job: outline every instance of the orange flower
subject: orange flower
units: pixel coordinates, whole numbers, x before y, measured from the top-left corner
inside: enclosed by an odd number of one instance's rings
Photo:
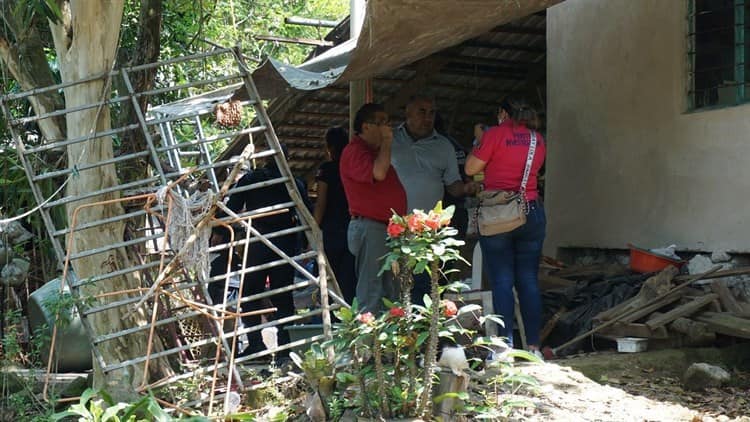
[[[406,229],[403,225],[392,222],[389,222],[388,226],[387,227],[387,232],[388,236],[392,238],[396,238],[400,236]]]
[[[444,316],[449,318],[454,316],[457,314],[458,310],[456,304],[452,301],[448,300],[444,300],[445,309],[443,311]]]
[[[415,213],[411,214],[407,217],[407,225],[409,230],[413,232],[418,233],[423,230],[423,226],[424,220],[423,215]]]
[[[438,215],[431,213],[430,214],[424,223],[426,226],[432,230],[433,230],[437,231],[441,224],[439,215]]]

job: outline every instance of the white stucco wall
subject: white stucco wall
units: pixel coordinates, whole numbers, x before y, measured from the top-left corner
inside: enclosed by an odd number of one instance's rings
[[[648,248],[676,243],[680,249],[750,252],[750,135],[750,105],[688,113],[686,94],[686,0],[567,0],[547,10],[548,63],[548,143],[546,202],[548,217],[548,236],[544,252],[554,254],[558,247],[624,248],[628,241]]]

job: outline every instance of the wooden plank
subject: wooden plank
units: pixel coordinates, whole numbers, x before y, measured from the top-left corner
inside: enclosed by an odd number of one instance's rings
[[[743,305],[738,302],[733,295],[724,281],[719,280],[712,282],[711,287],[712,291],[717,294],[722,307],[727,311],[738,317],[750,317],[750,309],[746,309]]]
[[[728,270],[717,271],[707,276],[703,279],[713,279],[734,276],[750,274],[750,267],[744,267]],[[675,277],[675,281],[681,281],[688,280],[693,275],[682,275]]]
[[[620,316],[624,316],[640,310],[650,301],[661,294],[669,290],[672,286],[672,281],[679,271],[675,268],[670,266],[645,281],[637,295],[630,299],[608,310],[602,312],[595,316],[593,320],[602,321],[615,319]]]
[[[718,297],[716,294],[708,294],[701,297],[693,299],[691,301],[681,305],[664,314],[659,315],[650,319],[645,323],[649,328],[654,329],[658,327],[661,327],[679,318],[689,316],[696,312],[713,301]]]
[[[567,312],[567,307],[563,306],[549,319],[543,328],[540,334],[540,344],[542,344],[553,330],[564,313]]]
[[[646,306],[626,314],[617,317],[617,320],[624,322],[633,322],[638,320],[680,299],[682,294],[679,292],[674,292]]]
[[[735,337],[750,339],[750,319],[741,318],[734,316],[728,313],[704,312],[692,318],[695,320],[706,324],[710,329],[722,334]]]
[[[599,333],[615,337],[636,337],[658,339],[666,339],[670,337],[666,327],[659,327],[652,329],[644,324],[636,323],[617,323]]]
[[[703,344],[710,344],[714,342],[716,338],[716,333],[709,328],[707,324],[695,321],[685,318],[678,318],[670,324],[669,329],[671,330],[685,335],[688,344],[694,345]]]

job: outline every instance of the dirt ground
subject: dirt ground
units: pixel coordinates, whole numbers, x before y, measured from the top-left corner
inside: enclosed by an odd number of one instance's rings
[[[524,393],[534,405],[517,413],[512,419],[538,421],[728,421],[750,421],[750,343],[727,348],[677,349],[630,353],[604,352],[583,354],[550,361],[544,364],[522,364],[517,366],[523,373],[534,376],[541,384],[535,391]],[[698,392],[686,390],[681,383],[681,377],[687,367],[693,362],[704,362],[722,366],[732,374],[732,380],[729,386]]]

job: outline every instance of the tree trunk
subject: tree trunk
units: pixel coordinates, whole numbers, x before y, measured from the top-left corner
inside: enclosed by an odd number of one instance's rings
[[[62,4],[63,20],[58,24],[50,23],[58,59],[61,76],[64,82],[72,82],[111,70],[115,58],[124,0],[93,1],[83,0],[72,0]],[[134,397],[134,388],[144,383],[143,364],[136,365],[104,375],[95,359],[94,388],[106,388],[118,400],[128,400]],[[102,247],[123,241],[124,226],[121,222],[73,232],[72,253]],[[114,164],[79,172],[79,176],[71,178],[67,186],[67,196],[75,196],[117,185],[117,176]],[[110,128],[110,114],[107,106],[66,114],[68,139],[83,136],[93,131],[102,131]],[[130,267],[126,251],[120,248],[114,252],[73,260],[73,268],[80,280],[119,268]],[[102,343],[98,347],[108,365],[146,355],[147,332],[142,332],[139,339],[130,334],[126,343],[122,338]],[[112,139],[107,137],[68,146],[67,153],[69,166],[100,162],[114,157]],[[90,315],[89,319],[95,334],[99,335],[146,324],[148,320],[143,313],[133,313],[126,319],[122,307]],[[94,103],[109,97],[109,82],[102,79],[64,89],[65,103],[68,108]],[[140,287],[139,281],[134,274],[101,281],[81,288],[81,295],[90,296]],[[124,208],[118,203],[86,208],[78,214],[77,225],[122,214]],[[75,209],[87,203],[118,198],[117,192],[67,204],[69,223]],[[170,371],[167,363],[157,361],[150,364],[153,375],[160,376],[168,375]],[[94,302],[98,305],[105,301],[122,300],[122,296],[112,296]],[[155,345],[154,352],[162,347]]]
[[[4,21],[9,31],[15,39],[6,38],[0,32],[0,58],[6,65],[10,73],[24,91],[56,84],[48,64],[41,38],[33,21],[28,28],[20,28],[24,21],[21,17],[13,15],[9,9],[2,7],[0,11],[5,14]],[[63,104],[62,97],[57,93],[52,91],[43,94],[30,96],[29,100],[36,114],[41,115],[62,108]],[[51,140],[58,140],[63,139],[65,131],[64,119],[58,116],[41,120],[37,123],[44,138]],[[19,29],[24,33],[18,33]]]

